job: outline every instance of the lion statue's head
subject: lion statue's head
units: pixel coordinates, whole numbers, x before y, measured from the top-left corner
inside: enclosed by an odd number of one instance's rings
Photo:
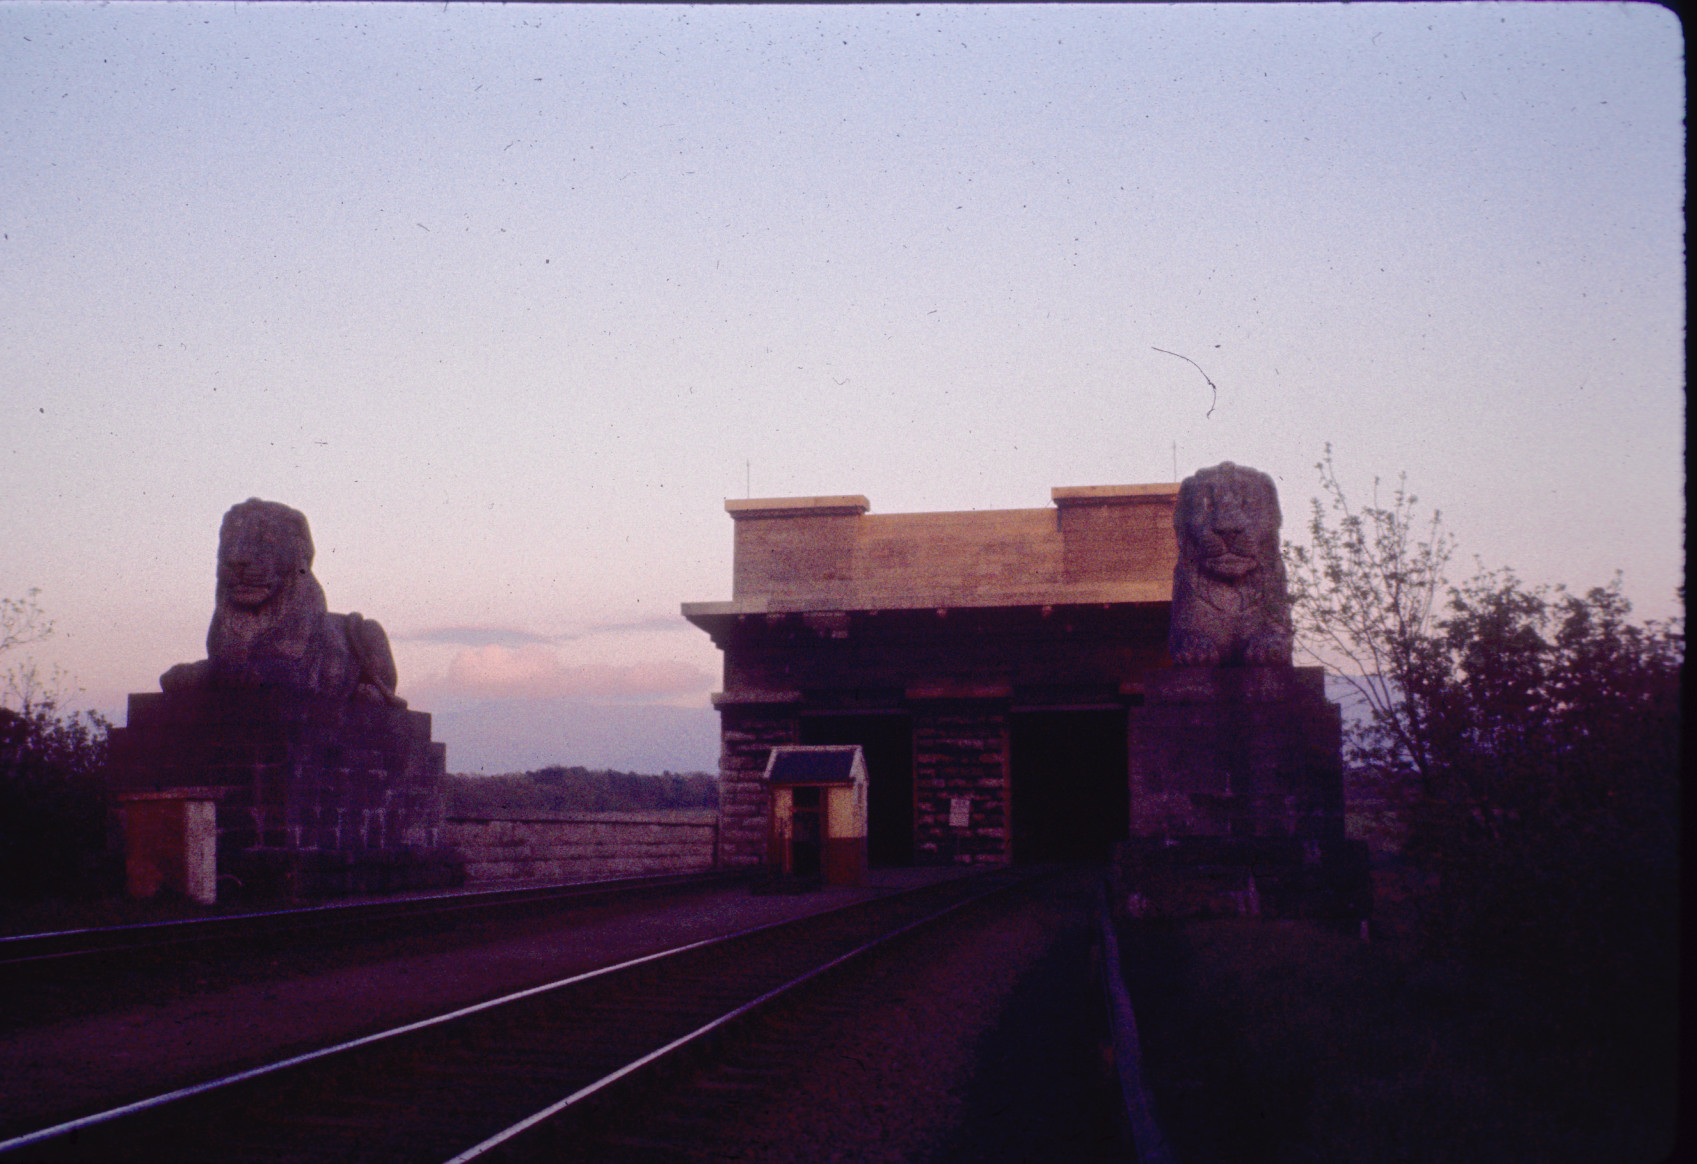
[[[1197,472],[1182,483],[1174,520],[1180,554],[1175,568],[1169,653],[1180,666],[1211,666],[1223,664],[1289,665],[1292,639],[1286,578],[1279,543],[1281,519],[1276,488],[1268,474],[1226,462]]]
[[[306,516],[283,504],[252,498],[227,510],[220,529],[214,611],[207,637],[207,660],[173,667],[160,678],[163,690],[176,691],[205,687],[286,689],[335,698],[359,698],[405,707],[395,694],[396,672],[388,641],[380,625],[357,614],[329,614],[323,589],[311,571],[314,549]]]
[[[227,510],[220,527],[216,604],[258,613],[268,608],[315,606],[320,613],[328,609],[322,590],[310,569],[315,555],[309,526],[303,513],[281,504],[252,498]]]

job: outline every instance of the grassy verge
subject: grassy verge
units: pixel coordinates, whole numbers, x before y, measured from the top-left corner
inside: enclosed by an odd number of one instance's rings
[[[1676,1102],[1676,999],[1670,981],[1659,991],[1579,1004],[1554,990],[1457,964],[1423,962],[1403,940],[1366,943],[1315,922],[1232,919],[1171,923],[1133,923],[1126,933],[1127,972],[1159,1116],[1183,1164],[1235,1161],[1660,1161],[1673,1151]]]

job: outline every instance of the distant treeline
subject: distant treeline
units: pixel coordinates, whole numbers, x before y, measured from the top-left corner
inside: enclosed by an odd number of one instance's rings
[[[448,815],[474,815],[494,811],[642,811],[713,808],[717,806],[717,777],[703,772],[676,774],[668,771],[658,775],[622,771],[553,766],[520,774],[492,775],[448,774],[446,785]]]

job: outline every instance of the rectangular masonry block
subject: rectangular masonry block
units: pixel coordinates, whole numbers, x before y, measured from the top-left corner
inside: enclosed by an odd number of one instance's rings
[[[149,898],[166,888],[206,905],[216,900],[216,799],[205,790],[183,789],[176,793],[134,794],[123,802],[126,849],[127,891],[131,897]]]

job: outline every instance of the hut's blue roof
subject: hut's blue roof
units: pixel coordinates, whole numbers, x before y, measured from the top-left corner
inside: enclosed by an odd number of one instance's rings
[[[847,784],[852,782],[853,767],[859,748],[855,745],[775,749],[769,770],[769,780],[775,784]]]

